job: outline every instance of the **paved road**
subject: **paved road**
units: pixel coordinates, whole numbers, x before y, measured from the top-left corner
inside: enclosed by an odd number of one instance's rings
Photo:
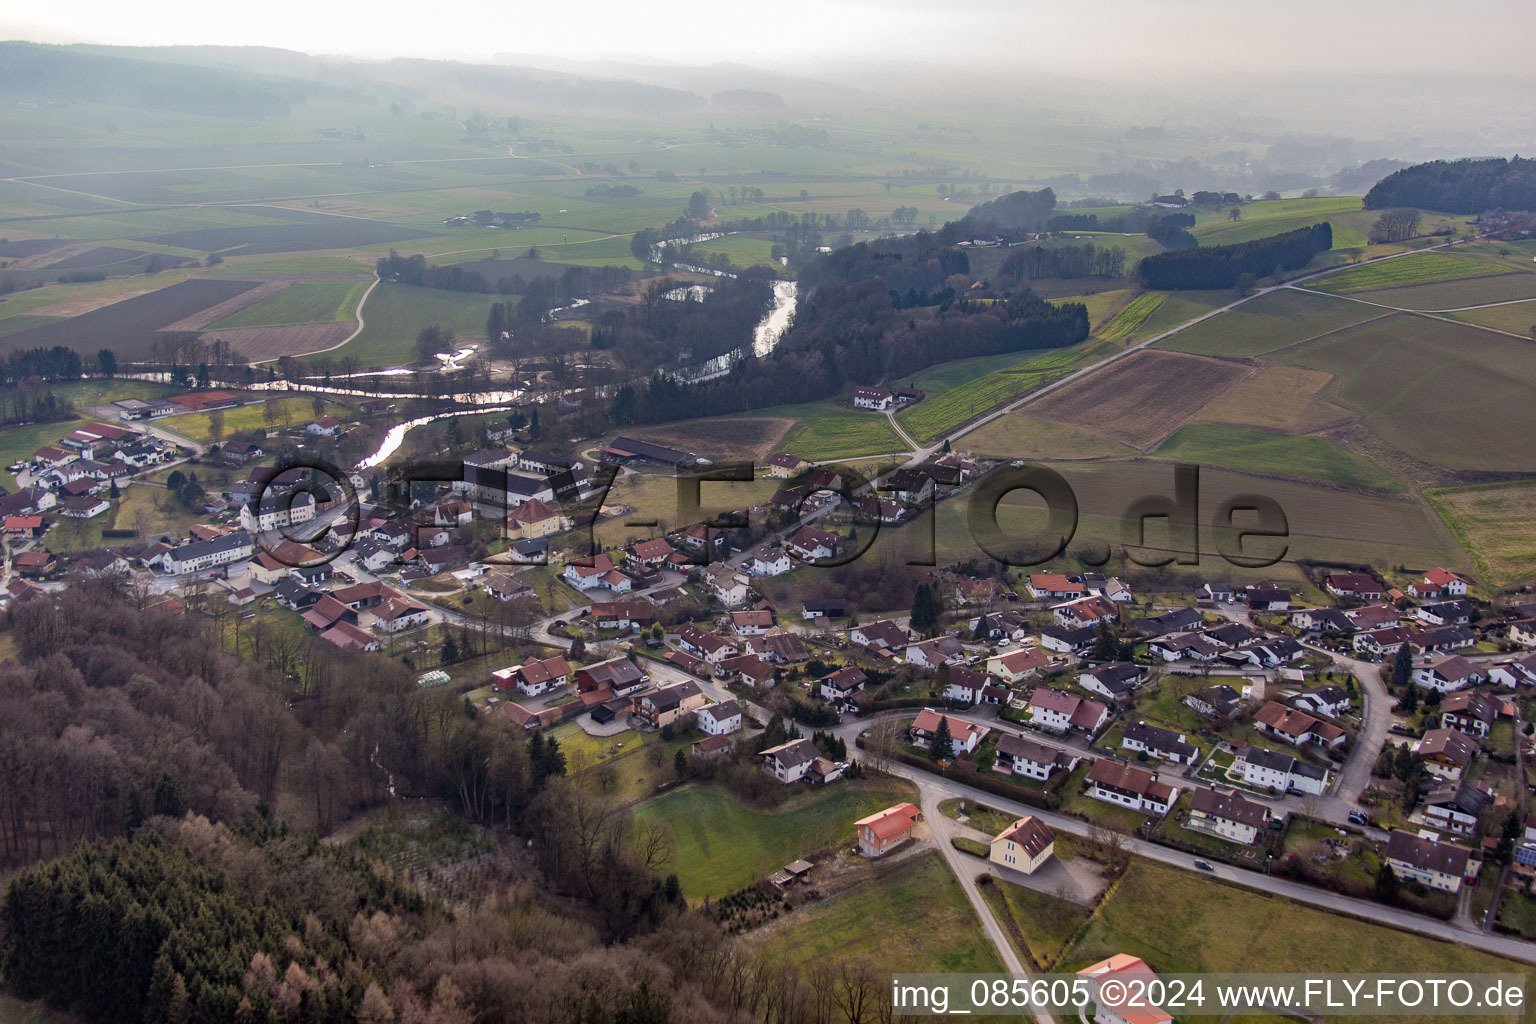
[[[1218,864],[1214,873],[1218,879],[1328,910],[1347,913],[1365,920],[1385,924],[1430,937],[1454,942],[1520,961],[1536,964],[1536,944],[1446,922],[1259,872]],[[1091,826],[1079,819],[1033,807],[902,764],[892,764],[889,771],[916,783],[924,797],[924,812],[928,813],[929,790],[933,791],[935,810],[938,800],[961,796],[1016,815],[1035,815],[1055,830],[1086,837]],[[1194,870],[1195,856],[1127,836],[1124,845],[1130,853],[1186,870]],[[928,815],[931,826],[942,815]]]

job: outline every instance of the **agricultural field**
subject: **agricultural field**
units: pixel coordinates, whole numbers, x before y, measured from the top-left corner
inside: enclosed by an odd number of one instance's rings
[[[752,266],[766,266],[779,273],[784,268],[772,255],[773,242],[767,240],[734,234],[694,244],[691,249],[693,262],[712,265],[717,257],[724,257],[733,268],[744,268]]]
[[[1163,294],[1163,300],[1137,323],[1130,326],[1129,331],[1121,340],[1127,343],[1144,341],[1179,327],[1197,318],[1234,302],[1237,297],[1229,290],[1210,291],[1186,291],[1148,294]]]
[[[956,444],[966,451],[977,454],[1013,459],[1092,459],[1133,455],[1135,449],[1092,432],[1042,419],[1022,410],[997,418],[965,436]]]
[[[1000,972],[1003,967],[962,890],[938,852],[929,850],[821,901],[810,902],[746,939],[765,952],[799,964],[854,958],[866,960],[879,971]]]
[[[423,327],[434,324],[453,331],[461,339],[483,339],[487,317],[495,296],[416,287],[411,285],[383,283],[374,288],[361,310],[365,328],[354,338],[332,354],[337,358],[354,357],[365,367],[384,367],[415,362],[415,337]]]
[[[1117,288],[1083,294],[1070,295],[1051,299],[1059,305],[1068,302],[1080,302],[1087,307],[1090,323],[1098,337],[1104,337],[1102,330],[1123,309],[1133,300],[1134,292],[1131,288]]]
[[[1406,488],[1402,482],[1375,464],[1335,443],[1319,437],[1286,435],[1260,429],[1223,424],[1193,423],[1180,428],[1151,453],[1157,457],[1183,462],[1222,467],[1260,474],[1275,474],[1390,492],[1403,492]]]
[[[1089,916],[1089,909],[1065,899],[995,878],[992,883],[983,889],[983,894],[1001,921],[1012,920],[1024,938],[1025,951],[1035,964],[1048,970]],[[1005,931],[1013,932],[1005,926]]]
[[[1275,354],[1282,361],[1334,374],[1334,381],[1325,390],[1326,396],[1360,413],[1371,430],[1414,457],[1449,470],[1529,471],[1536,468],[1536,455],[1527,446],[1491,443],[1490,429],[1508,437],[1536,437],[1536,408],[1528,401],[1529,381],[1536,378],[1536,353],[1527,342],[1437,319],[1397,314],[1348,328]]]
[[[1337,486],[1255,476],[1218,467],[1202,467],[1198,479],[1199,562],[1169,568],[1201,577],[1216,572],[1235,579],[1288,578],[1300,588],[1305,584],[1293,563],[1299,560],[1366,562],[1383,565],[1436,565],[1472,568],[1450,532],[1426,504],[1405,496],[1348,491]],[[1038,461],[1061,475],[1074,492],[1079,510],[1066,557],[1037,571],[1081,571],[1077,553],[1118,553],[1134,525],[1123,518],[1127,509],[1146,496],[1174,496],[1173,465],[1140,458],[1069,462]],[[942,565],[983,554],[971,530],[966,501],[950,501],[937,506],[932,530],[925,521],[880,530],[866,558],[881,560],[935,556]],[[1231,565],[1221,554],[1225,530],[1217,531],[1218,513],[1226,501],[1257,493],[1276,501],[1286,518],[1285,538],[1247,537],[1240,551],[1252,560],[1281,559],[1274,565],[1245,568]],[[1037,496],[1022,491],[1006,496],[996,512],[1006,551],[1041,559],[1059,542],[1060,533],[1047,533],[1047,517]],[[1189,558],[1188,546],[1170,544],[1165,523],[1147,520],[1146,546],[1158,549],[1151,557],[1170,551]],[[1250,525],[1252,518],[1240,513],[1234,517],[1239,528]]]
[[[60,437],[84,426],[90,420],[76,419],[45,423],[36,423],[17,426],[8,426],[0,430],[0,480],[11,493],[16,489],[17,485],[14,475],[4,468],[24,458],[29,458],[40,446],[56,444]]]
[[[1478,306],[1536,298],[1536,273],[1508,273],[1417,285],[1404,286],[1378,291],[1355,293],[1353,297],[1395,308],[1429,312],[1459,312]]]
[[[1503,587],[1536,579],[1536,482],[1521,481],[1426,490],[1426,496],[1461,542],[1471,553],[1487,583],[1496,587]]]
[[[1235,357],[1257,356],[1386,314],[1382,309],[1293,288],[1283,288],[1257,296],[1237,307],[1202,321],[1157,343],[1156,348],[1193,354]]]
[[[1527,337],[1536,337],[1536,301],[1521,301],[1451,313],[1451,319]]]
[[[300,281],[289,284],[271,296],[211,323],[207,329],[216,330],[353,321],[358,301],[367,289],[368,281]]]
[[[1050,350],[1043,354],[1015,353],[958,361],[931,368],[913,377],[909,383],[925,391],[927,396],[914,407],[896,414],[900,425],[920,443],[935,440],[967,421],[1064,375],[1077,363],[1097,352],[1092,343],[1070,349]]]
[[[1336,294],[1351,294],[1446,281],[1522,272],[1519,268],[1497,258],[1440,251],[1412,253],[1338,271],[1308,283],[1307,287],[1320,291]]]
[[[1264,366],[1259,372],[1213,398],[1195,417],[1195,422],[1212,422],[1236,424],[1294,433],[1309,433],[1348,421],[1353,416],[1350,412],[1319,397],[1319,393],[1333,379],[1331,374],[1301,367],[1276,364]]]
[[[907,445],[896,436],[884,414],[867,410],[856,410],[852,406],[834,399],[798,405],[773,407],[733,418],[749,419],[794,420],[794,425],[778,443],[778,448],[810,461],[841,460],[904,450]]]
[[[1443,942],[1231,886],[1217,884],[1193,874],[1137,858],[1127,875],[1061,959],[1061,970],[1075,970],[1118,952],[1143,957],[1153,969],[1162,973],[1300,971],[1361,972],[1523,972],[1524,966],[1453,943]],[[1360,1017],[1360,1021],[1394,1019]]]
[[[675,839],[674,868],[690,901],[717,898],[767,876],[788,862],[832,845],[854,834],[853,820],[914,796],[909,784],[891,781],[848,780],[824,789],[798,788],[770,811],[751,807],[718,786],[690,785],[644,802],[634,810],[637,822],[664,821],[672,828]]]
[[[1333,249],[1363,249],[1367,244],[1367,234],[1379,213],[1363,210],[1361,196],[1343,196],[1305,199],[1262,200],[1242,205],[1240,220],[1230,220],[1230,208],[1196,211],[1197,222],[1193,232],[1203,245],[1225,245],[1273,235],[1327,220],[1333,227]]]
[[[232,227],[197,228],[141,237],[136,241],[232,256],[327,250],[367,246],[376,247],[430,236],[428,232],[382,222],[275,207],[242,207],[241,211],[261,215],[268,222]]]
[[[1096,322],[1095,334],[1102,339],[1115,342],[1124,342],[1163,302],[1168,295],[1160,292],[1146,292],[1138,296],[1122,307],[1105,322]]]
[[[715,463],[750,460],[761,465],[767,456],[778,450],[780,442],[796,422],[790,418],[755,417],[751,418],[711,417],[697,420],[682,421],[653,427],[630,428],[625,431],[627,435],[674,447],[684,451],[705,456]]]
[[[258,286],[250,281],[211,279],[194,279],[101,308],[67,320],[54,322],[0,337],[0,354],[21,349],[60,345],[77,349],[83,347],[93,354],[97,348],[111,348],[120,359],[144,358],[150,354],[155,332],[172,323]]]
[[[1155,351],[1140,351],[1049,394],[1028,406],[1032,416],[1092,431],[1137,449],[1148,450],[1195,414],[1215,395],[1256,372],[1256,367],[1216,359]]]

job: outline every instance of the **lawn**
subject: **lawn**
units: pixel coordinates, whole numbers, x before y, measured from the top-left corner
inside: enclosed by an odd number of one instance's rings
[[[1250,427],[1207,423],[1191,423],[1180,428],[1151,453],[1155,456],[1182,462],[1223,467],[1252,472],[1281,474],[1310,480],[1319,480],[1399,494],[1407,489],[1403,483],[1374,463],[1329,440],[1311,436],[1294,436]]]
[[[62,436],[82,427],[89,421],[81,419],[44,423],[36,423],[23,426],[8,426],[0,430],[0,472],[0,477],[10,492],[17,487],[14,475],[3,469],[19,460],[30,457],[37,449],[45,445],[54,445]]]
[[[1201,322],[1157,344],[1159,348],[1196,354],[1236,357],[1256,356],[1294,344],[1382,315],[1383,311],[1364,304],[1287,287],[1258,296],[1236,308]]]
[[[938,852],[929,851],[821,901],[809,903],[749,941],[768,953],[800,965],[857,958],[865,960],[878,970],[891,972],[932,971],[972,973],[999,972],[1004,968],[959,885]]]
[[[135,529],[138,521],[142,519],[144,534],[148,538],[164,531],[182,537],[192,523],[204,521],[208,518],[200,509],[193,511],[185,509],[162,488],[143,483],[131,483],[122,489],[120,499],[113,502],[108,511],[88,520],[60,517],[46,537],[46,548],[56,552],[88,550],[104,546],[116,546],[134,542],[120,539],[103,539],[103,529]]]
[[[606,546],[623,546],[640,539],[647,539],[669,529],[680,527],[728,512],[747,509],[768,499],[784,482],[780,480],[758,478],[751,481],[704,481],[699,484],[699,508],[685,514],[680,503],[678,478],[651,474],[635,474],[614,482],[603,501],[607,506],[628,505],[636,509],[635,513],[619,518],[603,520],[594,526],[594,537]],[[629,526],[631,520],[644,522],[655,521],[657,526]]]
[[[714,257],[724,255],[732,268],[744,268],[756,265],[768,267],[777,272],[782,272],[784,268],[772,255],[773,241],[736,235],[729,235],[720,238],[694,244],[691,250],[695,262],[714,265]]]
[[[218,411],[223,415],[223,436],[255,429],[274,429],[307,423],[315,417],[312,398],[284,397],[275,399],[275,420],[269,423],[267,416],[267,403],[263,401]],[[178,414],[157,421],[157,425],[200,442],[213,442],[210,420],[212,412]],[[344,415],[346,410],[327,400],[327,414]]]
[[[723,789],[715,786],[691,785],[652,799],[635,809],[636,821],[665,821],[672,827],[676,842],[674,868],[682,882],[684,893],[694,900],[725,895],[766,876],[791,861],[834,844],[854,834],[853,821],[886,806],[914,798],[909,784],[869,780],[848,780],[821,790],[798,786],[783,803],[768,811],[748,806]]]
[[[1481,484],[1464,487],[1426,490],[1425,496],[1474,559],[1480,571],[1490,585],[1502,587],[1536,577],[1536,482],[1521,481]]]
[[[1461,946],[1338,915],[1290,901],[1216,883],[1191,873],[1139,859],[1060,961],[1063,969],[1077,969],[1118,952],[1143,957],[1154,970],[1164,973],[1306,971],[1349,972],[1523,972],[1525,966]]]
[[[1516,268],[1496,258],[1435,251],[1411,253],[1354,267],[1329,274],[1307,285],[1312,289],[1337,294],[1350,294],[1468,278],[1521,272]]]
[[[1514,302],[1536,298],[1536,273],[1501,273],[1487,276],[1406,286],[1378,291],[1360,293],[1355,297],[1389,306],[1428,312],[1454,312],[1495,303]]]
[[[1015,353],[944,364],[914,378],[912,383],[929,393],[917,406],[896,415],[905,430],[920,442],[933,441],[967,421],[1064,375],[1095,351],[1095,346],[1091,344],[1034,355]]]
[[[1342,196],[1258,201],[1241,206],[1241,218],[1233,222],[1228,208],[1197,211],[1197,226],[1192,230],[1202,245],[1225,245],[1273,235],[1326,220],[1333,226],[1333,249],[1362,248],[1368,243],[1364,232],[1368,223],[1374,221],[1376,213],[1363,211],[1361,197]]]
[[[982,889],[984,896],[1016,946],[1022,936],[1028,958],[1044,970],[1048,971],[1089,916],[1089,908],[1049,894],[997,879]],[[1010,919],[1017,929],[1007,927]]]
[[[354,319],[358,301],[369,286],[367,281],[312,281],[293,283],[272,295],[209,325],[208,330],[213,330],[335,322]]]
[[[800,405],[774,407],[746,414],[739,418],[788,417],[797,421],[780,443],[780,449],[810,461],[843,460],[858,457],[901,451],[906,447],[891,428],[886,417],[881,413],[857,409],[838,401],[829,399]]]
[[[483,338],[487,316],[494,297],[398,284],[382,283],[372,291],[362,310],[365,326],[355,339],[326,355],[333,361],[353,356],[366,366],[388,366],[412,362],[416,359],[415,337],[424,326],[433,325],[452,330],[461,338]]]

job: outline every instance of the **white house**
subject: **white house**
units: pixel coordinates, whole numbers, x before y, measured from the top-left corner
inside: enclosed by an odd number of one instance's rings
[[[240,511],[241,528],[250,533],[271,531],[302,524],[313,519],[315,515],[315,500],[313,494],[306,491],[272,495],[261,500],[254,508],[250,504],[242,505]]]
[[[720,736],[732,734],[740,730],[742,726],[742,712],[737,700],[727,700],[716,704],[707,705],[696,712],[699,729],[709,736]]]
[[[961,719],[929,709],[923,709],[912,723],[911,732],[916,746],[927,748],[937,734],[941,721],[947,721],[954,753],[959,754],[974,753],[983,738],[990,730]]]
[[[852,398],[854,407],[879,411],[886,411],[893,405],[895,398],[894,393],[881,388],[860,386],[853,389]]]
[[[794,565],[787,551],[781,548],[772,549],[760,547],[754,551],[752,563],[752,571],[755,575],[772,577],[789,572]]]
[[[1130,765],[1121,764],[1106,758],[1096,761],[1086,777],[1085,794],[1094,799],[1161,816],[1167,814],[1177,796],[1173,787],[1159,781],[1156,774]]]
[[[1233,790],[1202,788],[1195,789],[1191,796],[1190,816],[1184,827],[1210,834],[1243,845],[1251,845],[1263,832],[1268,815],[1263,805],[1245,798]]]
[[[1471,851],[1465,847],[1420,836],[1398,829],[1389,838],[1385,853],[1385,862],[1398,877],[1420,882],[1430,888],[1453,893],[1457,892],[1468,875]]]
[[[816,745],[809,739],[802,738],[761,751],[760,755],[767,770],[782,783],[792,783],[804,778],[819,755]]]
[[[208,540],[195,542],[174,548],[164,556],[163,564],[168,575],[175,575],[204,571],[218,566],[248,560],[253,554],[253,545],[249,534],[242,530]]]
[[[1459,655],[1446,655],[1414,667],[1412,671],[1412,681],[1419,686],[1444,693],[1462,689],[1485,681],[1487,676],[1478,665]]]
[[[1037,741],[1010,733],[999,734],[996,746],[997,756],[993,770],[1007,774],[1020,775],[1044,782],[1058,771],[1071,771],[1080,759],[1068,751],[1051,747]]]
[[[1288,754],[1263,748],[1251,747],[1240,752],[1229,772],[1233,778],[1240,779],[1252,787],[1285,793],[1322,794],[1327,788],[1329,773],[1324,769],[1302,762]]]

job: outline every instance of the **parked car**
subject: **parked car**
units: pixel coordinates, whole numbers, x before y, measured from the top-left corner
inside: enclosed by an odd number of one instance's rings
[[[1369,819],[1364,811],[1357,809],[1351,809],[1348,814],[1348,819],[1350,823],[1363,826],[1369,825]]]

